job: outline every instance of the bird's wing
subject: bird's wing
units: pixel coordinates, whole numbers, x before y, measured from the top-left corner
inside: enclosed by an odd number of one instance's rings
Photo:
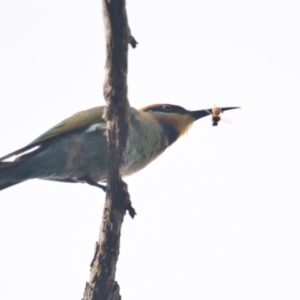
[[[83,128],[88,127],[96,123],[103,123],[104,127],[106,123],[103,117],[104,110],[104,106],[98,106],[100,107],[95,107],[91,109],[79,112],[61,122],[43,134],[26,146],[7,155],[1,158],[0,157],[0,162],[8,158],[19,154],[23,152],[31,149],[34,147],[39,146],[45,142],[57,137],[76,131]]]
[[[95,107],[88,110],[83,111],[79,112],[68,118],[64,120],[40,136],[28,145],[37,145],[54,138],[55,137],[64,135],[78,130],[89,126],[95,123],[106,123],[103,117],[104,110],[104,106],[99,107]]]

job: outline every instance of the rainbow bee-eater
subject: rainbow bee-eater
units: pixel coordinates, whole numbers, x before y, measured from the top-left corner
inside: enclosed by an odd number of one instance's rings
[[[106,121],[103,117],[105,106],[99,106],[75,114],[55,126],[24,147],[0,158],[0,190],[33,178],[66,182],[84,182],[101,187],[100,182],[105,182],[107,175],[107,152]],[[141,170],[162,153],[180,137],[185,133],[193,122],[212,113],[212,109],[190,111],[176,105],[164,104],[155,104],[139,109],[131,108],[128,140],[124,163],[121,167],[121,175],[126,176]],[[239,107],[224,107],[222,111],[238,108]],[[5,161],[12,156],[17,156],[14,161]],[[32,148],[37,148],[29,152]]]

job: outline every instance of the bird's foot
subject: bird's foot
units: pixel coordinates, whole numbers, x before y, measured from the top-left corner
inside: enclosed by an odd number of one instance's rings
[[[105,192],[107,191],[107,187],[104,185],[100,184],[97,182],[88,177],[86,177],[81,180],[85,181],[88,184],[92,186],[94,186],[100,188]]]
[[[136,216],[137,214],[135,210],[132,206],[129,194],[127,190],[127,186],[125,182],[123,182],[124,186],[124,190],[125,196],[123,195],[125,199],[125,207],[129,214],[131,218],[134,218],[135,214]],[[81,178],[82,181],[84,181],[88,184],[100,188],[105,192],[107,192],[107,187],[104,185],[100,184],[92,179],[88,177],[84,177],[86,178]]]

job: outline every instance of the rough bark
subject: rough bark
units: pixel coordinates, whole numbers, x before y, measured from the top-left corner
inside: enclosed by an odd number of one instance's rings
[[[86,285],[83,300],[121,300],[118,283],[115,280],[116,266],[119,253],[121,228],[126,210],[128,210],[130,215],[134,218],[135,212],[131,205],[130,199],[127,189],[127,185],[123,182],[119,171],[119,167],[123,162],[126,146],[128,133],[130,113],[129,104],[127,97],[127,62],[128,44],[132,41],[128,25],[125,4],[125,0],[103,0],[103,14],[104,18],[107,52],[105,69],[104,94],[107,104],[106,116],[107,122],[108,156],[108,169],[107,190],[105,203],[99,237],[96,244],[95,255],[91,264],[91,270],[90,281]]]

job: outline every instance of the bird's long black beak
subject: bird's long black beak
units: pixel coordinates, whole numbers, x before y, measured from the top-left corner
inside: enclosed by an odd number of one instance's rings
[[[212,114],[212,109],[207,109],[205,110],[189,111],[190,115],[196,119],[194,120],[197,120],[201,118]],[[234,109],[238,109],[241,107],[221,107],[221,110],[224,111]]]

